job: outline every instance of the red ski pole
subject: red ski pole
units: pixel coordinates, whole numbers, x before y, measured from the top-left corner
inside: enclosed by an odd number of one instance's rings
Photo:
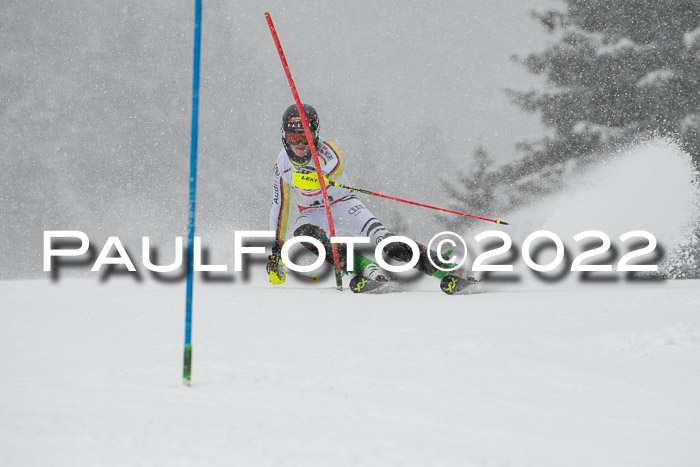
[[[500,219],[491,219],[451,210],[430,205],[411,201],[370,191],[368,190],[341,184],[337,182],[323,178],[325,184],[359,192],[366,194],[417,206],[477,219],[496,223],[498,225],[510,225]],[[293,181],[296,186],[303,189],[317,189],[319,185],[319,180],[312,174],[307,174],[295,173],[293,177]]]
[[[451,210],[430,205],[411,201],[399,198],[377,193],[367,190],[340,184],[333,181],[329,181],[330,185],[355,191],[383,198],[401,202],[412,205],[436,210],[458,215],[496,223],[498,225],[509,225],[508,223],[503,221],[500,219],[492,219],[486,218]]]
[[[293,95],[302,123],[307,141],[314,141],[296,88],[280,42],[269,12],[265,12],[265,16],[279,55]],[[316,149],[314,144],[309,144],[316,170],[317,175],[320,181],[320,187],[325,206],[330,236],[335,238],[335,231],[327,193],[327,185],[325,183]],[[337,244],[332,243],[332,253],[334,262],[336,279],[336,285],[338,290],[342,290],[342,273],[340,267],[340,263]]]

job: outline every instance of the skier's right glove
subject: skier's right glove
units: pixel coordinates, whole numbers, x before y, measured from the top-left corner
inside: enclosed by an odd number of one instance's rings
[[[283,284],[286,278],[286,274],[284,269],[284,265],[281,258],[281,251],[280,247],[276,245],[272,250],[272,254],[268,258],[267,270],[269,277],[269,282],[276,285]]]

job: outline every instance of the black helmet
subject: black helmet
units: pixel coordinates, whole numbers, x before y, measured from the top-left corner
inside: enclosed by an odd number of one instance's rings
[[[292,164],[298,169],[305,167],[310,161],[312,156],[310,148],[307,151],[305,156],[301,157],[297,156],[287,142],[286,137],[286,133],[304,133],[303,125],[296,105],[295,104],[288,107],[283,114],[281,127],[282,131],[282,143]],[[313,143],[318,148],[319,136],[319,119],[316,111],[312,106],[305,104],[301,104],[309,126],[309,129],[313,137]]]

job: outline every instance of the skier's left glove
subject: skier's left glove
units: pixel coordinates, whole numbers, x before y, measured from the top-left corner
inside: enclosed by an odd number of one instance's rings
[[[269,277],[269,282],[276,285],[283,284],[286,278],[286,274],[284,269],[284,265],[281,258],[281,248],[277,245],[275,245],[272,250],[272,254],[268,258],[267,270]]]

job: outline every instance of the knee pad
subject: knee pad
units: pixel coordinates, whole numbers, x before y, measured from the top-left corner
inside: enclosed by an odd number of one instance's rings
[[[411,259],[413,254],[412,250],[410,246],[402,242],[394,242],[387,245],[384,249],[385,254],[391,258],[400,261],[407,262]],[[377,243],[387,238],[396,235],[392,233],[388,233],[378,239]],[[417,244],[419,247],[419,252],[422,253],[425,248],[422,244]]]
[[[388,245],[384,250],[387,256],[396,260],[404,262],[409,262],[412,258],[413,252],[409,245],[401,242],[396,242]],[[420,243],[416,242],[419,249],[419,258],[415,268],[431,276],[437,269],[430,263],[429,256],[433,257],[434,262],[437,258],[437,254],[433,251],[428,251],[427,247]],[[388,233],[387,237],[393,235]]]
[[[305,224],[294,230],[294,236],[306,236],[314,238],[320,241],[324,247],[326,254],[326,261],[333,264],[332,246],[328,235],[318,226],[311,224]],[[337,244],[341,269],[345,267],[346,261],[346,246],[342,244]],[[305,247],[318,255],[318,251],[316,247],[310,243],[302,242]]]
[[[293,236],[308,236],[319,240],[327,250],[330,245],[330,241],[326,233],[319,227],[315,225],[311,224],[304,224],[295,230]],[[306,247],[315,251],[317,250],[313,245],[303,243]]]

